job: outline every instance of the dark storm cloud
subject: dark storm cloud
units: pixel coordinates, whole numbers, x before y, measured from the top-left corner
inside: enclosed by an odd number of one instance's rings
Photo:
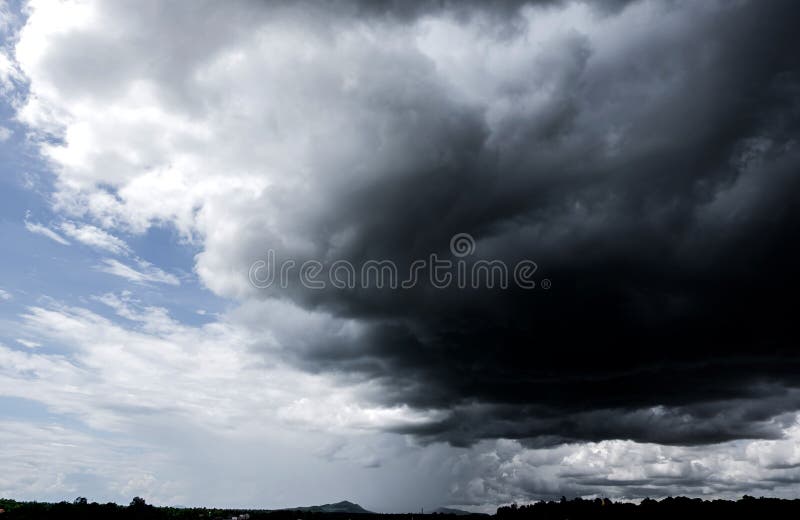
[[[793,302],[797,295],[800,159],[799,135],[800,63],[795,26],[800,9],[789,1],[720,4],[712,9],[685,2],[667,2],[672,17],[643,34],[640,27],[621,25],[614,53],[604,56],[591,36],[575,31],[560,36],[532,60],[537,74],[511,78],[498,91],[514,109],[490,125],[485,107],[450,99],[446,86],[434,86],[418,95],[386,86],[376,87],[375,101],[394,108],[394,139],[406,153],[389,157],[365,150],[365,165],[393,175],[376,175],[341,192],[332,192],[323,218],[312,224],[318,243],[345,229],[348,239],[327,252],[357,264],[370,259],[391,259],[404,266],[433,252],[447,254],[450,236],[465,231],[478,239],[475,258],[537,261],[538,275],[553,280],[552,290],[439,290],[423,285],[407,291],[356,290],[294,291],[295,301],[368,323],[370,328],[355,344],[320,343],[296,352],[297,362],[310,369],[359,373],[383,383],[383,402],[453,410],[442,423],[404,431],[465,445],[482,437],[515,437],[534,443],[622,438],[678,445],[778,436],[785,412],[798,409],[796,390],[800,377]],[[416,16],[431,9],[480,9],[472,5],[384,2],[362,9]],[[531,94],[547,90],[547,104],[529,104]],[[616,6],[607,16],[618,16],[637,5]],[[517,10],[516,1],[498,8]]]
[[[510,437],[546,440],[624,438],[665,443],[705,443],[747,437],[775,437],[781,424],[769,420],[799,406],[794,392],[800,372],[792,301],[797,293],[798,171],[798,62],[793,24],[799,14],[793,2],[754,2],[693,19],[691,4],[674,3],[688,14],[627,49],[613,61],[593,61],[593,42],[577,33],[561,40],[542,58],[552,63],[548,78],[517,77],[520,100],[532,81],[549,81],[554,94],[544,109],[527,113],[524,104],[490,135],[480,111],[443,102],[426,108],[418,98],[399,110],[423,109],[424,140],[408,139],[408,155],[390,166],[403,175],[362,185],[329,213],[323,230],[354,228],[354,238],[337,254],[356,263],[372,258],[404,261],[446,251],[450,235],[466,231],[478,238],[477,257],[507,259],[534,258],[554,286],[550,291],[435,290],[424,286],[410,291],[330,291],[296,296],[307,304],[335,310],[338,315],[365,319],[374,326],[359,344],[306,350],[301,362],[311,369],[357,370],[386,384],[385,402],[454,409],[447,421],[412,432],[464,444],[481,437]],[[625,129],[620,143],[607,142],[615,127]],[[429,150],[439,154],[441,161],[418,159]],[[370,9],[401,9],[391,2]]]
[[[784,429],[794,423],[794,414],[784,410],[797,410],[800,400],[795,390],[775,396],[700,402],[688,405],[651,407],[647,409],[637,408],[635,403],[622,407],[600,409],[596,408],[577,410],[570,407],[559,407],[543,398],[535,406],[514,404],[469,406],[456,410],[447,421],[424,428],[407,428],[399,431],[416,434],[428,439],[438,439],[444,436],[455,445],[468,445],[477,438],[511,437],[520,439],[529,447],[542,447],[564,442],[595,441],[605,439],[629,439],[641,442],[676,445],[695,445],[724,442],[739,439],[776,439],[782,437]],[[699,394],[686,400],[710,399],[707,395]],[[650,390],[645,398],[652,403],[656,393]],[[578,395],[569,392],[565,397],[575,401],[579,399]]]

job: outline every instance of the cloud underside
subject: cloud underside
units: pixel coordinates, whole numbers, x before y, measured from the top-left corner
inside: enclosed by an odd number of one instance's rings
[[[57,173],[56,207],[67,216],[92,218],[105,228],[139,232],[166,222],[202,246],[195,270],[212,292],[242,301],[238,319],[251,330],[274,329],[285,361],[304,371],[372,381],[377,405],[435,412],[422,422],[386,424],[384,428],[463,446],[494,437],[520,439],[528,449],[565,442],[621,439],[679,445],[781,437],[799,408],[797,353],[791,302],[798,288],[797,266],[800,79],[794,29],[798,6],[792,2],[616,2],[601,10],[578,2],[503,3],[498,9],[472,4],[341,3],[251,4],[144,7],[106,2],[71,8],[69,22],[35,2],[14,54],[32,92],[18,114],[40,136],[39,148]],[[553,284],[551,290],[436,290],[424,285],[407,291],[290,289],[258,291],[248,285],[248,267],[270,247],[287,260],[390,259],[404,265],[435,252],[446,255],[451,235],[468,232],[477,239],[476,259],[533,260]],[[278,296],[297,311],[283,320],[260,313]],[[104,270],[135,279],[120,261],[106,259]]]

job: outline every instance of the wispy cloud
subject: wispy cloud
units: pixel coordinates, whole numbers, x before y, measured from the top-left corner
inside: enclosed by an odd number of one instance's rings
[[[2,126],[0,126],[0,142],[4,142],[8,140],[13,134],[13,131],[6,127]]]
[[[33,499],[69,496],[87,487],[78,479],[86,473],[99,477],[92,496],[118,501],[137,495],[163,503],[228,503],[247,500],[246,487],[240,496],[192,480],[197,475],[223,472],[248,473],[251,467],[228,461],[245,457],[257,467],[282,457],[302,461],[309,472],[328,475],[326,485],[341,479],[339,468],[361,467],[349,473],[350,485],[360,486],[382,476],[374,474],[378,450],[390,442],[395,464],[417,467],[419,451],[400,438],[379,433],[383,418],[398,419],[396,410],[373,406],[367,399],[372,388],[337,380],[336,376],[304,373],[275,358],[267,365],[252,346],[270,338],[226,319],[197,327],[179,323],[163,309],[145,305],[128,292],[96,298],[132,323],[121,323],[88,310],[56,303],[47,307],[29,307],[16,325],[24,336],[50,346],[56,351],[16,349],[0,345],[0,387],[7,397],[35,401],[46,408],[54,422],[22,422],[10,417],[0,419],[0,465],[5,469],[2,492]],[[336,443],[335,458],[307,457],[330,434],[342,439]],[[287,479],[283,472],[259,472],[259,486],[268,488]],[[224,444],[237,452],[235,456],[209,457],[207,446]],[[292,487],[305,494],[306,475],[290,475]],[[417,412],[404,409],[403,421],[414,420]],[[386,487],[392,474],[382,473]],[[60,417],[70,418],[64,425],[57,422]],[[348,435],[357,435],[355,442],[348,442]],[[295,503],[302,496],[286,498]]]
[[[26,348],[33,349],[37,348],[41,346],[41,344],[37,342],[28,340],[22,338],[18,338],[17,337],[16,342],[26,347]]]
[[[103,272],[124,278],[137,283],[162,283],[176,286],[180,285],[180,281],[175,275],[166,272],[141,259],[136,260],[138,269],[112,258],[104,258],[101,265],[97,266],[97,269]]]
[[[38,223],[34,223],[26,220],[25,225],[26,229],[32,233],[39,234],[48,238],[63,245],[70,245],[70,242],[60,235],[51,229],[43,225]]]
[[[91,247],[109,252],[116,255],[126,255],[132,252],[125,241],[95,226],[87,224],[78,224],[68,221],[60,224],[60,229],[68,236],[82,243]]]
[[[6,291],[2,289],[0,289],[0,300],[10,300],[14,297],[11,294]]]

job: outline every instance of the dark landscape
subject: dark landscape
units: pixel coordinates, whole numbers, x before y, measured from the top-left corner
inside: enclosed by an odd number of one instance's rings
[[[127,507],[113,503],[100,504],[79,498],[72,502],[47,503],[39,502],[20,502],[0,498],[3,520],[51,518],[82,519],[130,519],[187,520],[191,519],[232,520],[408,520],[424,518],[437,519],[460,517],[485,518],[489,515],[442,508],[446,512],[391,514],[381,514],[367,511],[357,504],[345,501],[334,504],[275,510],[159,507],[148,504],[137,496]],[[515,504],[498,508],[493,517],[499,520],[523,520],[614,519],[687,519],[714,518],[791,519],[800,518],[800,500],[757,498],[745,495],[740,500],[706,500],[681,497],[670,497],[660,500],[645,499],[639,504],[620,502],[602,498],[569,500],[564,497],[558,501],[544,501],[526,505]]]

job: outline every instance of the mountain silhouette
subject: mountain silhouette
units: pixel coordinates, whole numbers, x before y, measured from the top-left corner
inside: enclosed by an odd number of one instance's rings
[[[374,513],[367,510],[355,503],[346,500],[335,503],[311,506],[288,508],[292,510],[320,513],[341,513],[364,514]]]

